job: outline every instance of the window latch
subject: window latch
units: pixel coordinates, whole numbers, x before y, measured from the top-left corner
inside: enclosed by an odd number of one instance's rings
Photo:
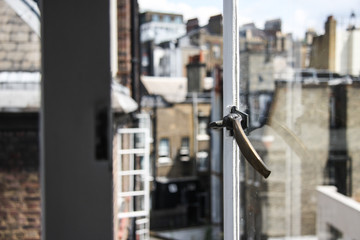
[[[248,128],[248,115],[245,113],[240,111],[233,105],[229,114],[219,121],[211,122],[209,126],[214,129],[220,129],[225,128],[230,131],[230,135],[235,137],[238,146],[241,152],[246,159],[254,168],[258,172],[265,178],[269,176],[271,172],[262,160],[250,142],[245,133]]]

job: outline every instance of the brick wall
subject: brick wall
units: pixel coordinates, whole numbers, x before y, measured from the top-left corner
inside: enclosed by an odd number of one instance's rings
[[[40,196],[39,175],[38,171],[7,171],[1,170],[0,175],[0,240],[40,240]]]
[[[257,206],[255,201],[261,201],[261,209],[254,209],[254,214],[258,211],[257,218],[261,218],[263,236],[274,237],[306,235],[316,235],[316,209],[317,205],[316,187],[327,183],[326,167],[329,158],[331,134],[330,129],[330,111],[329,104],[332,93],[331,87],[325,83],[316,85],[303,85],[299,83],[281,83],[277,85],[268,124],[261,130],[255,130],[250,136],[255,147],[273,172],[267,180],[251,179],[251,170],[247,170],[247,179],[253,183],[258,181],[263,183],[260,188],[254,188],[260,192],[254,201],[248,196],[249,203],[247,207]],[[351,172],[347,180],[351,182],[352,196],[356,198],[360,195],[360,177],[357,173],[360,168],[360,150],[359,145],[360,127],[359,113],[360,115],[359,100],[360,85],[356,83],[346,86],[347,105],[346,130],[347,145],[343,146],[338,143],[336,148],[341,150],[345,147],[351,160]],[[273,136],[273,141],[266,143],[255,139]],[[248,184],[248,189],[254,185]]]
[[[348,103],[347,118],[347,137],[349,157],[352,159],[352,196],[360,201],[360,175],[358,171],[360,168],[360,144],[359,146],[360,138],[360,117],[359,119],[360,111],[360,84],[353,84],[353,86],[347,88],[347,93],[348,97],[347,99]]]
[[[157,108],[157,146],[159,146],[160,139],[165,138],[169,139],[170,145],[170,157],[173,163],[164,165],[158,164],[157,169],[157,176],[162,177],[175,178],[187,176],[193,176],[195,173],[196,161],[195,163],[196,154],[194,151],[194,130],[193,107],[192,103],[182,103],[178,104],[174,104],[171,108]],[[190,162],[181,162],[179,159],[179,151],[181,147],[181,142],[184,137],[189,137]],[[210,116],[210,103],[198,103],[198,112],[205,116]],[[205,140],[203,141],[198,141],[198,151],[209,151],[209,140]],[[156,159],[158,159],[158,154]]]
[[[331,71],[335,71],[335,50],[336,28],[336,20],[331,16],[329,16],[325,24],[325,34],[315,37],[314,36],[310,61],[310,67],[318,69],[326,69]]]
[[[118,32],[118,39],[117,37],[118,45],[118,72],[117,74],[122,84],[130,89],[131,87],[130,79],[131,75],[131,23],[130,0],[118,0],[118,11],[117,16],[118,20],[118,24],[117,28]]]
[[[255,147],[260,151],[272,172],[268,180],[259,180],[264,182],[259,198],[262,207],[259,218],[261,218],[263,235],[271,237],[307,235],[315,235],[316,221],[316,186],[323,184],[323,174],[328,155],[329,143],[329,87],[325,85],[301,85],[301,83],[284,83],[277,85],[268,124],[262,131],[255,131],[251,134],[261,134],[261,137],[273,137],[273,141],[266,143],[254,143]]]
[[[36,240],[40,239],[40,211],[40,187],[38,167],[39,165],[39,156],[38,117],[38,113],[1,113],[0,116],[0,240]]]

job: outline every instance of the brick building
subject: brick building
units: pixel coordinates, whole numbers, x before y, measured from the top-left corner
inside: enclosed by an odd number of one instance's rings
[[[185,25],[183,22],[183,17],[181,14],[167,13],[147,11],[140,14],[141,36],[141,42],[145,42],[152,41],[157,44],[171,40],[175,39],[185,34]]]
[[[222,20],[223,18],[221,14],[213,16],[210,17],[207,25],[201,27],[199,26],[194,26],[194,20],[189,20],[189,31],[183,37],[179,38],[179,47],[191,46],[195,46],[202,49],[203,58],[206,65],[206,70],[207,76],[211,76],[213,69],[217,66],[222,66],[223,60],[223,45],[222,47],[223,39],[222,33],[223,31]],[[183,65],[186,66],[189,62]]]
[[[117,7],[116,41],[117,45],[117,69],[116,78],[117,82],[123,85],[129,89],[131,93],[131,97],[137,102],[140,102],[141,89],[140,84],[140,50],[139,15],[139,8],[137,0],[117,0]]]
[[[152,119],[152,137],[153,141],[152,148],[153,184],[152,192],[151,229],[156,230],[167,230],[199,225],[210,222],[210,139],[208,128],[211,110],[210,95],[203,84],[205,76],[205,64],[194,62],[188,66],[188,78],[142,77],[142,81],[148,93],[142,100],[142,111],[151,113]],[[192,59],[199,62],[199,55]]]
[[[336,25],[337,23],[333,16],[329,16],[325,24],[325,34],[313,38],[312,50],[310,62],[310,67],[318,69],[326,69],[330,71],[336,71],[335,66],[335,57],[336,35]]]
[[[276,79],[286,79],[293,73],[293,45],[294,43],[291,34],[286,34],[282,32],[280,19],[266,21],[264,29],[257,28],[254,23],[245,24],[240,29],[240,78],[240,92],[244,105],[252,109],[258,108],[259,102],[262,102],[260,95],[266,96],[272,94],[274,90],[274,83]],[[258,117],[255,116],[250,116],[251,122]],[[253,110],[251,114],[255,113]]]
[[[356,173],[360,165],[358,141],[359,127],[358,117],[359,113],[357,105],[359,93],[359,82],[348,83],[344,81],[336,84],[331,80],[316,84],[305,84],[301,82],[293,82],[280,81],[276,82],[275,90],[266,125],[252,132],[250,138],[258,152],[272,171],[271,177],[264,181],[250,166],[246,165],[244,186],[246,193],[244,208],[247,226],[255,226],[262,231],[255,233],[245,227],[248,236],[259,237],[309,236],[316,234],[316,209],[317,205],[316,190],[317,185],[335,185],[340,192],[351,197],[359,196],[360,186],[359,177]]]
[[[211,76],[214,67],[222,65],[222,15],[217,15],[210,17],[208,24],[200,27],[197,19],[191,19],[186,23],[186,33],[185,31],[180,35],[168,35],[169,39],[167,41],[160,43],[156,43],[153,41],[148,41],[143,44],[142,65],[142,74],[148,76],[175,77],[187,77],[187,65],[191,56],[200,54],[200,51],[206,67],[206,76]]]
[[[41,209],[39,171],[39,124],[41,67],[40,36],[40,13],[35,1],[14,1],[0,0],[0,23],[1,27],[0,36],[0,178],[0,239],[41,239],[40,221]],[[132,39],[136,39],[136,28],[130,31],[130,27],[124,28],[121,24],[129,25],[134,24],[130,17],[132,9],[136,14],[138,2],[118,1],[118,8],[119,34],[118,59],[118,79],[124,79],[122,86],[113,81],[112,88],[112,108],[114,115],[114,126],[121,127],[125,124],[129,125],[130,120],[128,113],[137,110],[138,104],[128,96],[132,93],[135,98],[140,93],[130,90],[138,88],[135,80],[138,75],[136,61],[131,61],[136,58],[136,41],[130,46]],[[125,68],[125,72],[120,70]]]
[[[28,71],[32,72],[39,71],[40,67],[40,43],[39,39],[40,33],[39,17],[35,12],[39,13],[36,5],[34,2],[30,5],[34,10],[25,7],[25,11],[21,18],[18,14],[23,6],[22,4],[10,1],[3,0],[0,2],[1,6],[0,10],[1,12],[0,23],[2,27],[0,35],[1,46],[0,47],[1,54],[0,59],[0,71]],[[27,17],[28,14],[31,17]]]
[[[0,239],[40,239],[40,188],[38,166],[39,168],[39,120],[40,84],[40,63],[39,12],[35,2],[29,1],[29,7],[20,1],[12,1],[0,0],[0,23],[1,27],[0,38],[0,153]],[[22,11],[21,16],[18,14]]]
[[[337,21],[333,16],[329,16],[325,24],[325,32],[323,35],[312,37],[313,41],[311,47],[310,67],[318,69],[322,69],[338,73],[343,75],[360,76],[360,59],[359,55],[360,51],[360,30],[358,26],[354,25],[349,25],[347,29],[343,29],[337,25]]]

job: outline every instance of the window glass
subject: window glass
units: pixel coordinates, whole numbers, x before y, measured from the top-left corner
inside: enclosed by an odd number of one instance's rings
[[[189,137],[183,137],[181,140],[181,147],[179,153],[181,162],[182,161],[189,161],[190,159],[190,146]]]
[[[198,152],[196,155],[197,159],[197,169],[199,172],[203,172],[208,171],[208,166],[209,162],[208,157],[208,153],[203,151],[202,152]]]
[[[201,135],[207,135],[208,128],[209,118],[207,117],[199,117],[198,122],[198,134]]]
[[[158,22],[160,18],[159,19],[159,15],[155,14],[153,14],[152,17],[152,21],[157,22]]]
[[[354,57],[360,60],[360,35],[359,24],[354,28],[343,23],[342,14],[334,8],[341,2],[337,2],[333,7],[329,7],[327,15],[320,16],[311,25],[317,29],[308,29],[310,23],[304,19],[297,24],[303,29],[301,33],[294,28],[290,29],[294,24],[286,14],[278,13],[279,18],[263,19],[262,23],[244,24],[240,27],[241,31],[240,40],[241,45],[240,56],[240,96],[242,100],[242,110],[248,113],[250,117],[249,139],[260,156],[272,171],[268,179],[264,179],[242,158],[242,179],[241,206],[244,225],[242,235],[243,239],[294,239],[297,235],[304,239],[316,239],[320,236],[332,236],[337,239],[352,233],[344,228],[338,223],[333,223],[331,217],[322,212],[331,209],[337,213],[331,216],[350,225],[349,215],[355,215],[356,210],[352,209],[351,213],[343,214],[343,207],[349,199],[359,199],[360,183],[357,172],[360,152],[357,142],[360,132],[360,123],[357,119],[360,112],[356,106],[359,98],[359,80],[360,68],[352,62],[343,59]],[[318,15],[310,8],[304,7],[303,14],[314,20]],[[333,199],[331,204],[323,198]],[[358,41],[354,46],[348,41]],[[289,8],[296,7],[289,3]],[[348,20],[351,13],[349,9]]]
[[[177,23],[182,23],[182,18],[183,17],[177,16],[174,18],[174,22]]]
[[[359,0],[334,0],[329,4],[322,1],[249,1],[239,0],[239,32],[240,110],[249,115],[248,137],[254,148],[272,172],[266,180],[241,156],[241,166],[238,172],[241,185],[240,198],[241,212],[240,231],[241,239],[319,239],[323,236],[333,239],[359,237],[338,223],[345,223],[355,229],[357,225],[348,219],[358,212],[355,207],[345,215],[343,207],[349,201],[357,205],[360,200],[360,119],[360,23]],[[169,47],[169,43],[154,43],[155,47],[142,57],[141,62],[150,75],[156,59],[152,55],[154,49],[163,51],[165,57],[159,61],[163,70],[159,75],[173,76],[161,79],[155,77],[145,86],[150,94],[158,94],[164,100],[148,105],[147,111],[152,114],[152,119],[172,119],[178,116],[176,120],[154,125],[154,133],[168,132],[169,139],[161,139],[154,148],[159,159],[155,163],[173,163],[158,167],[155,178],[159,179],[157,187],[152,193],[162,199],[154,199],[154,206],[173,206],[162,218],[174,220],[174,215],[187,219],[171,226],[166,220],[151,223],[168,230],[200,225],[198,216],[206,216],[200,221],[203,225],[214,223],[221,227],[223,223],[223,206],[227,204],[227,196],[223,196],[223,132],[209,131],[208,123],[223,118],[222,97],[231,94],[223,91],[222,82],[230,79],[222,79],[223,60],[223,35],[223,16],[212,14],[204,21],[203,11],[196,7],[200,0],[186,9],[194,9],[194,14],[183,12],[186,32]],[[189,96],[188,91],[182,92],[174,85],[182,78],[187,84],[198,84],[196,101]],[[206,88],[201,85],[205,75],[213,77],[213,87]],[[221,239],[221,228],[211,227],[212,239]],[[204,239],[204,237],[180,235],[179,239]],[[208,104],[212,117],[204,110],[202,104]],[[189,183],[196,185],[196,193],[189,190]],[[204,1],[205,8],[213,5],[212,1]],[[145,9],[151,5],[147,1],[141,1]],[[182,17],[175,17],[174,22],[182,23]],[[169,191],[178,197],[173,199],[167,195]],[[153,16],[153,21],[159,21],[159,16]],[[192,74],[196,80],[187,81]],[[185,1],[176,1],[182,4],[186,5]],[[177,96],[176,101],[169,96]],[[331,204],[323,199],[331,199]],[[152,113],[161,110],[161,114]],[[163,16],[162,21],[169,21]]]
[[[219,59],[221,56],[221,49],[219,45],[218,44],[214,44],[212,47],[213,54],[216,59]]]
[[[184,148],[189,148],[189,137],[183,137],[181,141],[181,147]]]
[[[171,22],[171,17],[168,15],[164,15],[162,19],[163,19],[164,22]]]
[[[170,153],[170,150],[169,139],[166,138],[162,138],[159,143],[159,156],[162,157],[169,157]]]

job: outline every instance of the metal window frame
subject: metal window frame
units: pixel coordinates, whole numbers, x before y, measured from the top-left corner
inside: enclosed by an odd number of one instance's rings
[[[223,0],[223,84],[223,116],[224,116],[230,113],[231,106],[240,106],[239,98],[240,94],[240,63],[238,20],[238,0]],[[223,169],[224,209],[224,239],[229,240],[236,240],[240,239],[241,230],[240,215],[240,164],[239,151],[233,138],[226,129],[224,129],[223,136]]]

